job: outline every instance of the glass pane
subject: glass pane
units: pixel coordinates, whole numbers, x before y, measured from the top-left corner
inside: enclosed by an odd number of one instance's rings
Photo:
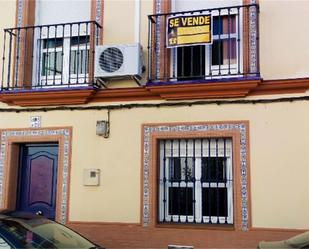
[[[169,190],[169,215],[193,215],[193,190],[192,188],[178,187],[170,187]]]
[[[193,158],[187,158],[183,157],[181,158],[171,158],[170,178],[171,181],[192,181],[193,175],[193,167],[194,163],[193,162]]]
[[[224,157],[205,157],[203,158],[202,159],[202,177],[201,177],[203,182],[221,182],[226,181],[226,158]]]
[[[70,73],[71,74],[83,74],[88,73],[88,63],[89,59],[88,54],[89,56],[89,50],[86,51],[85,49],[81,50],[72,50],[71,53]]]
[[[205,216],[216,216],[227,217],[227,188],[203,188],[202,191],[202,215]]]
[[[213,35],[231,34],[237,33],[236,32],[236,15],[226,15],[222,16],[214,16],[213,19]]]
[[[43,40],[43,49],[47,49],[58,48],[63,46],[63,38],[50,38],[52,39],[47,39]]]
[[[74,47],[80,45],[78,46],[85,45],[87,44],[89,47],[89,36],[73,36],[75,37],[71,37],[71,46]]]
[[[236,38],[229,38],[231,39],[215,40],[213,41],[212,48],[212,65],[223,65],[236,64],[236,53],[237,55],[236,46]]]
[[[42,59],[42,76],[59,75],[62,73],[62,58],[61,51],[57,52],[43,52]]]
[[[204,45],[201,45],[197,46],[193,46],[181,47],[177,48],[177,67],[178,77],[183,77],[183,80],[196,79],[205,75],[205,47]]]

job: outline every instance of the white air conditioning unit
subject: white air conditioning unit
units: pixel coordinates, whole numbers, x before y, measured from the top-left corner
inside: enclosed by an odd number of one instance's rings
[[[132,44],[112,45],[108,45],[96,46],[95,55],[95,64],[94,77],[99,78],[109,78],[116,77],[133,76],[141,78],[142,70],[143,66],[142,51],[142,46],[138,43],[134,43]]]

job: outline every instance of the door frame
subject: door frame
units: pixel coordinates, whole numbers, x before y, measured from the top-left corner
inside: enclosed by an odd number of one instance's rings
[[[58,142],[58,167],[56,193],[56,205],[55,220],[62,223],[66,223],[68,220],[69,207],[70,179],[71,149],[72,127],[63,127],[61,128],[27,129],[10,129],[0,130],[1,137],[0,140],[0,172],[3,172],[2,177],[0,173],[0,210],[14,210],[16,206],[18,180],[19,162],[19,150],[20,144],[27,143],[41,143]]]

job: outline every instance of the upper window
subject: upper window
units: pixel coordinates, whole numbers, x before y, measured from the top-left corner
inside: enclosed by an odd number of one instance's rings
[[[221,10],[219,16],[213,16],[213,40],[211,45],[203,45],[179,47],[176,51],[177,55],[177,79],[179,80],[200,79],[220,75],[237,74],[237,70],[240,66],[238,62],[239,53],[241,44],[239,38],[237,42],[238,35],[237,24],[237,15],[234,14],[222,15]]]
[[[3,43],[3,58],[1,90],[7,90],[24,89],[29,90],[34,89],[60,87],[87,87],[96,85],[94,77],[94,65],[95,47],[100,43],[101,25],[95,21],[86,21],[91,19],[91,1],[53,1],[35,0],[35,4],[27,4],[24,6],[34,18],[25,21],[25,26],[21,26],[5,29]]]
[[[231,139],[227,138],[207,138],[202,139],[184,139],[160,140],[159,145],[159,151],[158,204],[158,222],[187,223],[216,224],[233,224],[233,184],[232,161],[232,146]]]
[[[49,85],[69,84],[76,83],[86,83],[88,79],[88,72],[89,50],[90,46],[89,41],[89,36],[76,36],[69,38],[53,38],[45,39],[41,40],[41,52],[39,56],[38,60],[41,65],[40,70],[39,80],[39,84],[44,86]]]
[[[258,5],[254,4],[246,5],[241,5],[242,1],[237,0],[225,1],[184,1],[172,0],[172,8],[170,13],[161,13],[149,16],[149,68],[148,77],[150,82],[175,82],[179,81],[206,80],[204,81],[232,78],[259,76],[258,59]],[[207,17],[210,21],[206,24],[198,21],[201,16]],[[209,37],[210,41],[205,45]],[[185,20],[195,20],[191,22]]]

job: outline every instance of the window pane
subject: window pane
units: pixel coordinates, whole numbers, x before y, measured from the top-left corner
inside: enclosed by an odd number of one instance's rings
[[[83,74],[88,73],[89,52],[90,45],[89,44],[89,36],[78,36],[74,37],[71,37],[70,42],[71,46],[70,61],[70,74]],[[86,49],[87,46],[87,51]]]
[[[75,37],[71,37],[71,46],[86,45],[87,43],[89,47],[89,36],[73,36]]]
[[[224,157],[205,157],[203,158],[202,159],[202,177],[201,177],[203,182],[219,182],[226,181],[226,158]]]
[[[71,53],[70,74],[83,74],[88,73],[88,65],[89,56],[88,58],[89,51],[83,50],[72,50]]]
[[[62,58],[61,51],[57,52],[43,52],[42,59],[42,76],[59,75],[62,73]]]
[[[192,188],[178,187],[169,187],[169,215],[193,215],[193,190]]]
[[[236,53],[237,55],[236,46],[236,38],[229,38],[231,39],[215,40],[213,41],[212,48],[212,65],[223,65],[236,64]]]
[[[177,68],[178,76],[179,78],[184,80],[201,78],[205,73],[205,48],[204,44],[199,46],[193,46],[181,47],[177,48]]]
[[[228,208],[227,203],[227,189],[225,188],[203,188],[202,191],[202,215],[205,216],[216,216],[227,217],[227,212]]]
[[[170,179],[172,181],[181,181],[179,180],[186,181],[191,181],[193,177],[193,158],[187,158],[183,157],[181,158],[171,158]]]
[[[63,38],[53,38],[49,39],[45,39],[43,42],[43,49],[47,49],[58,48],[63,46]]]
[[[237,33],[236,32],[236,15],[225,15],[221,16],[214,16],[213,19],[213,35],[231,34]]]

